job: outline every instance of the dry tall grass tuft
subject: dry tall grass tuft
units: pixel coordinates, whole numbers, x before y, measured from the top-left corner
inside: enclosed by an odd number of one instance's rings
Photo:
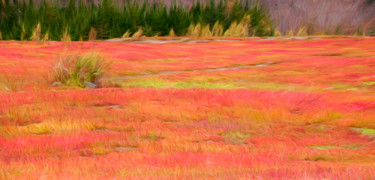
[[[212,29],[212,36],[216,37],[223,36],[223,26],[218,22],[220,21],[216,21]]]
[[[294,32],[293,29],[291,29],[288,31],[289,32],[285,34],[286,37],[290,37],[294,36]]]
[[[307,30],[308,29],[304,26],[305,27],[301,27],[298,31],[296,35],[297,36],[307,36],[308,35]]]
[[[176,36],[174,31],[172,27],[169,33],[169,36],[174,37]]]
[[[189,26],[188,31],[186,35],[192,37],[212,37],[213,35],[213,33],[210,29],[209,25],[203,26],[199,23],[195,25],[193,24],[192,24]],[[216,25],[215,29],[216,27],[215,31],[217,31],[216,34],[220,34],[220,28],[219,24],[214,24]],[[221,34],[222,32],[222,25],[221,27]]]
[[[209,25],[204,26],[202,29],[201,27],[201,31],[200,36],[203,37],[212,37],[213,35],[213,34],[210,30],[210,29]]]
[[[239,23],[233,22],[224,34],[225,37],[248,37],[249,35],[249,30],[250,16],[247,16],[243,18]]]
[[[95,28],[91,27],[89,32],[88,39],[89,41],[93,41],[96,40],[97,36],[97,32]]]
[[[61,38],[61,41],[66,42],[70,42],[71,40],[70,33],[69,35],[68,29],[65,29]]]
[[[122,38],[126,38],[130,37],[131,32],[129,30],[125,32],[122,36]]]
[[[279,30],[277,27],[274,31],[274,36],[279,37],[284,35],[279,31]]]
[[[53,72],[53,81],[62,83],[66,85],[84,87],[87,82],[95,83],[100,87],[107,86],[109,83],[107,78],[110,70],[111,63],[101,55],[94,53],[86,55],[66,55],[60,56],[57,60],[54,65]]]
[[[49,40],[49,33],[47,32],[43,37],[41,41],[44,42]]]
[[[188,29],[188,31],[186,35],[192,37],[199,37],[200,35],[200,30],[201,32],[200,26],[201,28],[200,23],[196,24],[198,25],[191,24]]]
[[[42,39],[41,25],[39,22],[33,31],[32,35],[31,40],[36,41],[41,41]]]
[[[142,28],[139,28],[137,32],[135,32],[132,36],[132,38],[139,38],[143,35],[143,31]]]

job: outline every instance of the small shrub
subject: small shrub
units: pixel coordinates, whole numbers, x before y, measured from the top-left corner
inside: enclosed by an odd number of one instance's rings
[[[62,83],[66,85],[84,87],[86,82],[90,82],[95,83],[100,87],[106,86],[108,82],[106,82],[106,78],[108,71],[110,67],[110,63],[102,56],[94,53],[86,55],[74,55],[60,56],[57,61],[54,67],[53,72],[53,76],[54,80]]]

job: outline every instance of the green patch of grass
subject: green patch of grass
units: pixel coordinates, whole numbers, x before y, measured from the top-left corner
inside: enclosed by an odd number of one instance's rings
[[[168,81],[157,78],[147,78],[149,79],[139,80],[133,80],[126,82],[121,85],[124,87],[142,87],[163,88],[170,88],[185,89],[194,88],[213,89],[230,89],[237,88],[235,85],[231,84],[221,83],[217,82],[199,81],[192,81],[172,82]]]
[[[238,131],[234,132],[231,131],[228,133],[223,134],[223,136],[226,142],[232,144],[238,145],[245,144],[244,141],[245,137],[246,138],[251,136],[248,134],[244,134]]]
[[[153,78],[148,78],[150,79],[142,80],[138,80],[126,82],[121,85],[124,87],[143,87],[160,88],[168,88],[173,87],[173,83],[171,82],[166,81],[161,79]]]
[[[375,85],[375,81],[371,82],[364,82],[363,85],[370,86]]]
[[[362,135],[366,135],[373,136],[375,135],[375,129],[373,129],[363,128],[361,132]]]
[[[153,132],[149,132],[149,133],[141,137],[144,139],[152,141],[156,141],[165,138],[159,133]]]
[[[359,149],[363,146],[356,144],[348,144],[339,146],[331,145],[316,145],[310,146],[310,148],[318,150],[328,150],[339,149],[343,149],[352,150]]]
[[[336,83],[332,85],[332,88],[336,90],[350,90],[357,91],[358,89],[354,86],[348,84],[342,83]]]
[[[239,131],[233,132],[232,131],[227,134],[232,137],[245,138],[250,137],[250,135],[248,134],[244,134]]]
[[[231,89],[238,88],[232,84],[222,83],[217,82],[199,81],[198,82],[194,81],[189,81],[185,82],[178,82],[174,84],[174,87],[180,89],[196,88],[213,89]]]

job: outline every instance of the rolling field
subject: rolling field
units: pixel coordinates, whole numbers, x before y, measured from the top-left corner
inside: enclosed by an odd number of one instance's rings
[[[143,39],[125,42],[32,42],[0,41],[0,179],[375,179],[375,38],[353,37],[327,37],[323,38],[291,39],[270,39],[252,38],[200,40],[160,40]],[[51,76],[56,60],[61,55],[98,53],[110,61],[109,80],[114,84],[106,87],[93,89],[70,86],[52,86]]]

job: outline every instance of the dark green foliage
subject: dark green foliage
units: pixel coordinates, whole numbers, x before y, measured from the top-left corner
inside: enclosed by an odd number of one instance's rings
[[[10,0],[0,1],[0,30],[3,40],[29,40],[35,27],[40,23],[43,37],[48,34],[48,40],[61,40],[63,34],[67,31],[72,40],[87,40],[91,28],[95,28],[97,32],[97,39],[104,39],[120,37],[128,30],[132,35],[141,27],[145,36],[153,36],[158,35],[163,36],[168,35],[170,30],[173,29],[176,35],[181,36],[185,35],[190,25],[199,23],[204,26],[209,25],[211,29],[217,20],[222,24],[225,30],[229,27],[232,22],[238,22],[246,16],[251,15],[250,29],[255,35],[264,36],[271,35],[267,28],[271,27],[270,22],[263,8],[257,4],[245,5],[237,1],[229,8],[225,0],[218,2],[211,0],[205,5],[197,1],[191,8],[179,6],[175,3],[168,7],[164,4],[154,2],[152,3],[148,2],[140,3],[128,1],[121,5],[114,4],[112,0],[103,0],[97,5],[93,3],[87,4],[83,1],[69,0],[66,5],[61,6],[55,1],[44,1],[44,3],[37,4],[32,0],[26,1]]]

